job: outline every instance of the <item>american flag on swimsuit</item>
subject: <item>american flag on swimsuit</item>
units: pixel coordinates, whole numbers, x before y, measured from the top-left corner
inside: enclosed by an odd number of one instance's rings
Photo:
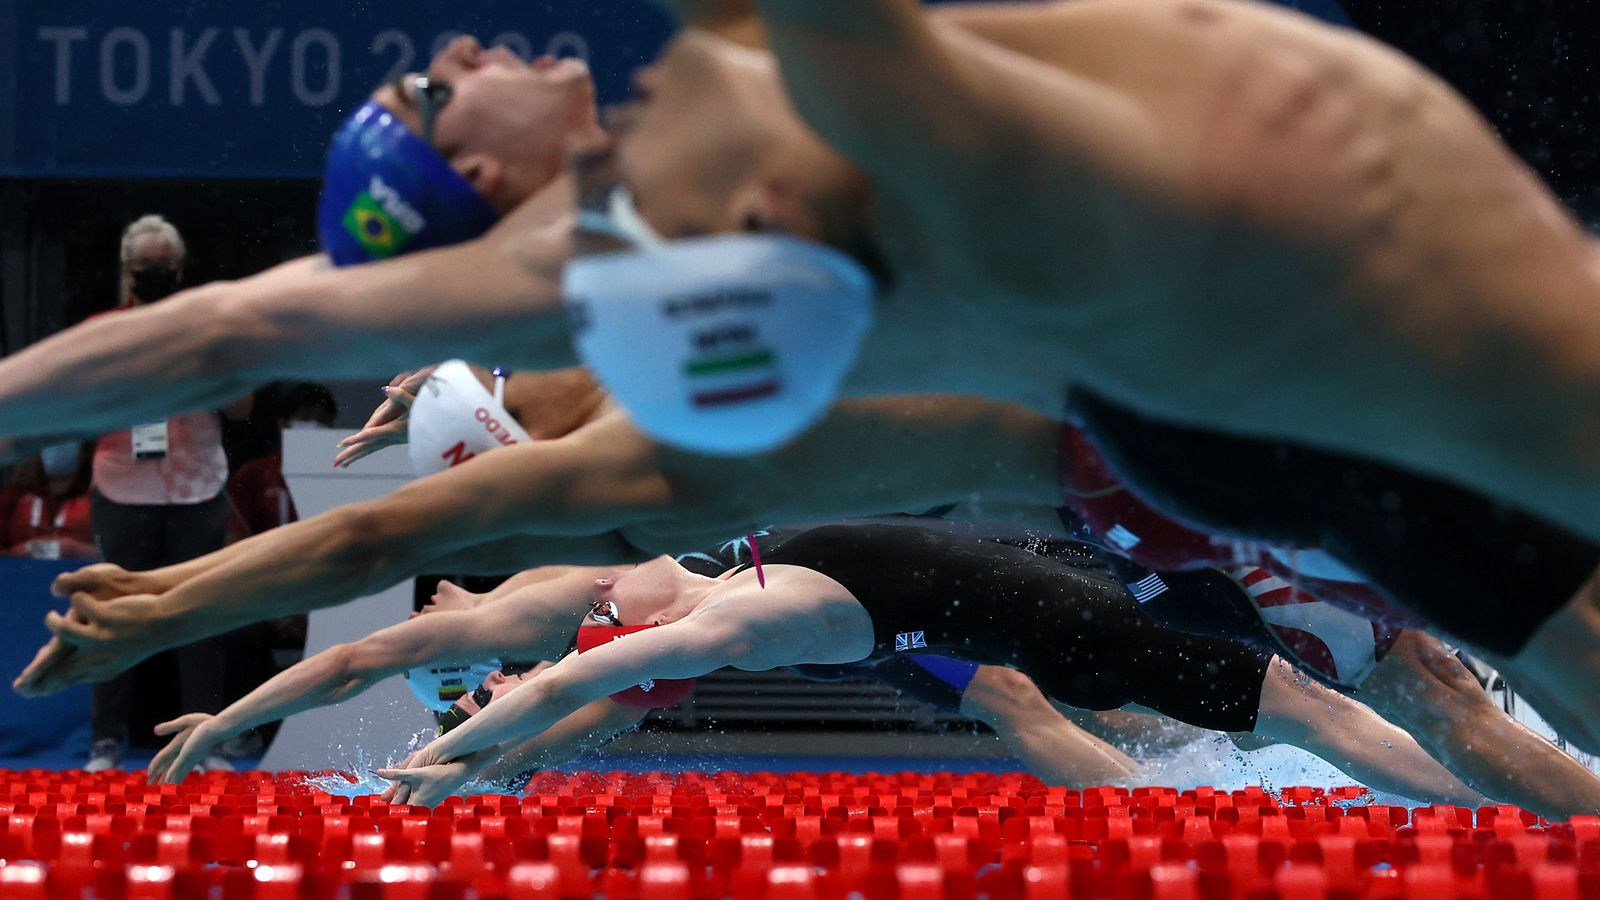
[[[1287,652],[1289,660],[1302,668],[1320,673],[1324,679],[1346,686],[1358,686],[1376,666],[1382,627],[1370,620],[1315,597],[1289,581],[1264,569],[1252,567],[1229,567],[1223,570],[1243,588]]]

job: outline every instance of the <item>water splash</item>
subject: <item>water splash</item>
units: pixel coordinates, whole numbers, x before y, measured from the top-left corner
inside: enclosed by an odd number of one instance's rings
[[[1165,753],[1145,758],[1135,783],[1139,785],[1167,786],[1185,790],[1209,785],[1222,792],[1258,787],[1282,801],[1280,785],[1311,786],[1329,788],[1352,784],[1350,777],[1324,761],[1299,749],[1279,744],[1257,750],[1241,751],[1225,738],[1206,735],[1189,744]],[[1330,801],[1342,806],[1392,805],[1414,808],[1422,804],[1408,798],[1370,791],[1354,800]]]

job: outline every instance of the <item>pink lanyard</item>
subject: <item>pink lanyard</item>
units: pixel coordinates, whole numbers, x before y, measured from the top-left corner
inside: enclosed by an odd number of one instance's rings
[[[755,535],[751,534],[747,536],[747,540],[750,550],[753,566],[758,578],[758,583],[761,588],[765,588],[765,581],[760,554]]]

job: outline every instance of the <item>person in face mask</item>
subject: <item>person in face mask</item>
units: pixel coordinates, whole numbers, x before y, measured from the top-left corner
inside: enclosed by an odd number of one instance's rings
[[[9,555],[51,559],[60,558],[98,559],[100,554],[95,542],[89,512],[90,454],[83,444],[69,442],[48,446],[39,454],[12,468],[9,487],[0,492],[0,548]]]
[[[125,308],[158,302],[176,293],[182,284],[186,247],[181,235],[173,225],[160,215],[141,216],[124,231],[121,244],[121,282],[118,308]]]
[[[222,444],[220,415],[238,419],[248,415],[254,398],[248,395],[219,410],[203,409],[140,422],[131,428],[100,436],[94,456],[91,516],[97,541],[108,561],[124,565],[174,564],[220,549],[226,536],[228,467]],[[139,217],[121,234],[118,307],[100,315],[121,319],[135,308],[157,302],[177,291],[186,259],[185,241],[175,226],[161,216],[152,214]],[[98,771],[119,766],[127,733],[132,681],[126,676],[95,686],[92,704],[92,750],[87,770]],[[224,704],[224,636],[178,649],[181,694],[184,706],[219,708]],[[227,768],[221,758],[207,761],[208,768]]]

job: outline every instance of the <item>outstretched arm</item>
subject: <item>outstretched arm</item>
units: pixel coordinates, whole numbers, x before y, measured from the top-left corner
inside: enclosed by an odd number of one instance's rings
[[[44,435],[90,437],[145,418],[191,409],[221,408],[236,400],[253,385],[227,371],[212,351],[221,335],[220,321],[211,311],[228,291],[268,291],[302,283],[328,268],[326,258],[319,254],[285,262],[247,279],[189,290],[161,303],[91,320],[0,360],[0,435]],[[136,396],[130,409],[125,394],[139,393],[129,380],[161,381],[161,411],[141,418]],[[40,443],[25,438],[15,442],[19,448]],[[211,375],[201,383],[196,377],[208,370]]]
[[[603,745],[617,735],[635,727],[644,719],[647,711],[608,699],[601,699],[590,703],[569,715],[541,734],[509,749],[480,773],[479,779],[496,783],[505,783],[533,771],[557,767],[585,752]]]
[[[644,711],[604,699],[592,702],[569,715],[541,734],[508,749],[489,747],[447,763],[426,766],[427,784],[419,783],[419,776],[398,777],[380,796],[388,803],[424,803],[423,797],[442,796],[472,780],[504,787],[520,788],[534,770],[558,766],[585,751],[601,745],[622,731],[635,727],[643,717]],[[408,769],[415,765],[425,750],[414,754],[401,765]]]
[[[238,282],[204,286],[155,305],[84,323],[0,361],[0,435],[100,433],[183,410],[220,407],[262,383],[285,378],[383,377],[418,363],[455,355],[490,359],[527,368],[565,366],[573,362],[559,292],[559,265],[567,253],[567,228],[573,207],[571,182],[564,178],[510,214],[486,236],[464,245],[331,272],[294,268]]]
[[[537,736],[587,704],[651,678],[694,678],[733,662],[742,651],[726,622],[714,624],[692,617],[653,630],[646,641],[615,641],[582,654],[570,654],[547,670],[491,703],[462,725],[408,758],[400,768],[379,770],[378,774],[396,782],[386,796],[393,802],[432,806],[467,782],[487,765],[495,748],[529,736]]]
[[[269,377],[251,380],[247,372],[232,370],[217,349],[220,344],[219,322],[213,311],[217,299],[228,290],[246,291],[247,281],[229,285],[208,285],[159,303],[84,322],[0,360],[0,434],[23,437],[54,435],[57,439],[95,435],[169,414],[224,406]]]
[[[563,439],[504,448],[464,465],[411,483],[380,500],[344,507],[246,540],[185,568],[186,579],[160,595],[102,599],[75,593],[71,616],[50,615],[46,624],[77,651],[68,656],[42,654],[17,683],[18,690],[36,694],[111,675],[157,651],[260,620],[311,611],[374,592],[420,572],[463,566],[474,571],[486,566],[498,571],[546,561],[601,564],[631,561],[639,554],[611,530],[659,501],[658,477],[638,466],[626,439],[635,433],[627,422],[597,422]]]
[[[307,709],[338,703],[360,694],[383,679],[419,665],[468,663],[505,655],[541,655],[561,641],[572,624],[571,615],[558,616],[553,613],[588,595],[596,570],[574,570],[564,576],[526,588],[514,597],[480,610],[436,613],[385,628],[356,642],[333,646],[285,670],[216,715],[194,714],[158,726],[157,733],[177,735],[153,760],[149,770],[151,781],[178,782],[219,743],[255,727]]]
[[[485,750],[542,732],[583,705],[653,678],[689,679],[731,664],[750,671],[807,663],[855,663],[871,652],[872,622],[861,607],[826,576],[798,566],[772,566],[762,587],[752,572],[736,574],[700,601],[687,617],[647,632],[644,637],[612,641],[582,654],[570,654],[544,672],[497,699],[465,724],[414,754],[401,767],[378,772],[395,781],[392,802],[432,805],[457,789],[487,763]]]
[[[512,740],[541,733],[582,706],[651,679],[692,679],[734,662],[735,646],[731,628],[691,618],[653,629],[646,640],[623,642],[615,641],[581,654],[569,654],[537,677],[523,683],[429,747],[430,755],[441,760],[454,759]]]

